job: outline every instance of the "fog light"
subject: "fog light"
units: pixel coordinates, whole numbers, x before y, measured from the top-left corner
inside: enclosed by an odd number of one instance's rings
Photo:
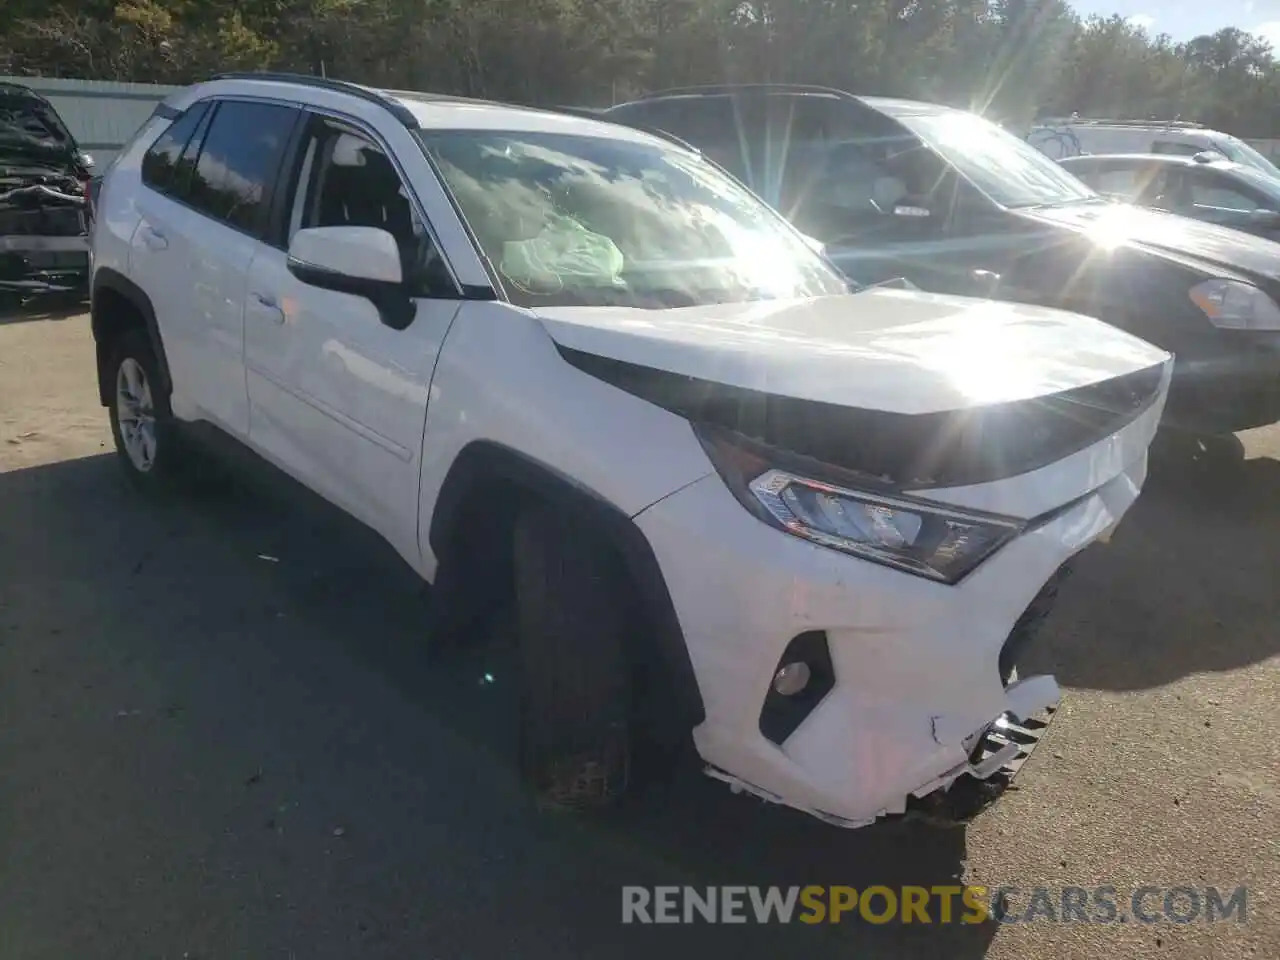
[[[773,683],[774,690],[782,696],[794,696],[803,691],[811,679],[811,671],[807,663],[801,661],[787,664],[780,668],[775,675]]]

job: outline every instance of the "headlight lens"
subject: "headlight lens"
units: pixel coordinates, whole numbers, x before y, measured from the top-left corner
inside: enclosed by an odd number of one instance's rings
[[[751,512],[782,530],[821,545],[939,582],[955,584],[1025,528],[1023,522],[1009,518],[974,514],[903,497],[863,491],[817,479],[771,463],[771,452],[744,440],[717,434],[699,435],[727,486]]]
[[[1223,279],[1211,279],[1198,284],[1189,291],[1189,296],[1216,327],[1223,329],[1280,331],[1280,307],[1262,290],[1245,282]]]

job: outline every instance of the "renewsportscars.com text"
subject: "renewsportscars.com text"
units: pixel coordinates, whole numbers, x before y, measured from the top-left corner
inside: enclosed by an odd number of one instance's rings
[[[811,885],[786,887],[728,886],[698,888],[675,886],[623,886],[622,891],[622,922],[652,924],[729,923],[793,923],[816,924],[845,922],[934,924],[1025,923],[1185,923],[1246,922],[1247,887],[1140,886],[1123,893],[1113,886],[1020,887],[1016,886],[871,886],[864,888]]]

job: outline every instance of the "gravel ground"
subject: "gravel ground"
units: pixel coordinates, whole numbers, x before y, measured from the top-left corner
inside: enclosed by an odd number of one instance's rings
[[[0,790],[0,958],[36,958],[614,958],[721,951],[775,958],[789,950],[842,958],[1230,958],[1280,956],[1280,602],[1280,427],[1244,436],[1245,460],[1167,458],[1112,544],[1084,557],[1029,667],[1055,671],[1068,695],[1046,743],[1020,775],[1019,788],[965,831],[890,824],[847,833],[740,796],[694,774],[608,824],[541,817],[531,812],[511,772],[510,658],[496,637],[457,657],[434,659],[420,628],[425,600],[407,569],[379,541],[276,474],[261,470],[220,496],[147,503],[127,487],[111,452],[105,412],[97,405],[88,322],[84,316],[30,313],[0,319]],[[950,884],[961,880],[993,886],[1112,886],[1249,885],[1246,923],[887,925],[633,927],[619,924],[621,884]]]

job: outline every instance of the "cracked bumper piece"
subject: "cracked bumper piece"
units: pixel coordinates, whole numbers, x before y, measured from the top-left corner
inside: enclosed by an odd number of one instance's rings
[[[1009,689],[1009,709],[965,741],[970,752],[964,761],[911,791],[900,810],[882,810],[872,817],[854,820],[820,810],[805,810],[826,823],[845,828],[859,828],[882,818],[917,819],[937,825],[955,826],[966,824],[1000,798],[1043,738],[1060,701],[1058,687],[1052,677],[1038,676],[1014,684]],[[772,803],[787,804],[786,800],[713,766],[707,766],[706,774],[727,783],[734,792],[746,792]]]
[[[1092,543],[1105,540],[1136,498],[1146,475],[1147,449],[1161,414],[1159,404],[1112,437],[1056,464],[996,483],[928,492],[936,501],[1025,518],[1049,515],[1047,520],[1022,532],[956,585],[947,585],[850,556],[771,528],[748,513],[714,473],[645,510],[635,519],[658,556],[680,620],[704,704],[706,719],[693,730],[694,742],[709,774],[740,789],[843,826],[862,826],[882,817],[917,813],[963,822],[1000,794],[1039,742],[1060,693],[1052,676],[1030,676],[1005,686],[1000,657],[1013,631],[1065,564]],[[796,717],[768,717],[768,707],[799,647],[810,669],[801,671],[818,689]]]

